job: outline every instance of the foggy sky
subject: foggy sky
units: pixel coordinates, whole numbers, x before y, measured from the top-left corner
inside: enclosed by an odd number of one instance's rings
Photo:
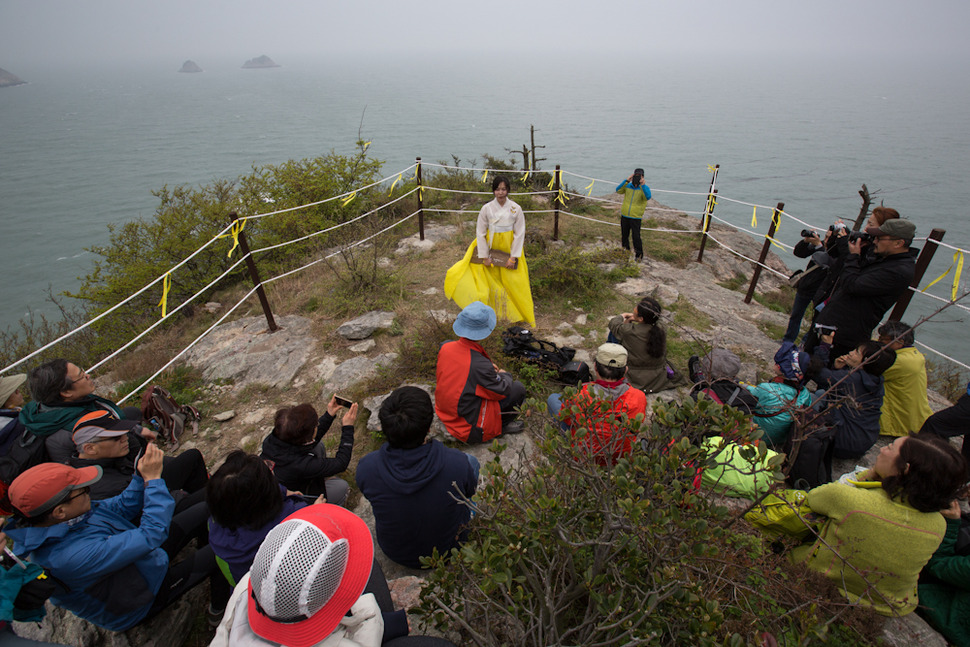
[[[634,62],[688,53],[820,56],[892,61],[919,59],[965,62],[970,51],[965,32],[970,6],[965,0],[915,2],[911,0],[821,0],[794,2],[739,0],[656,2],[601,0],[514,1],[414,0],[405,3],[376,0],[191,0],[0,0],[0,66],[15,73],[42,65],[112,60],[155,60],[177,65],[192,58],[204,67],[212,59],[239,61],[265,53],[283,65],[305,56],[359,56],[418,53],[446,56],[465,53],[530,64],[524,57],[535,54],[598,55]]]

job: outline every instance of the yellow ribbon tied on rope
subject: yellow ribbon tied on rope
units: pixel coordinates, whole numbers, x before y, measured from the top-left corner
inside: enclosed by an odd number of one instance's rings
[[[527,182],[529,177],[531,173],[531,170],[526,170],[521,182],[525,183]]]
[[[714,173],[716,169],[714,165],[709,165],[707,166],[709,174],[710,173]]]
[[[777,247],[782,250],[785,250],[784,246],[774,238],[766,235],[766,238],[769,242]]]
[[[239,244],[239,236],[246,224],[246,218],[242,218],[234,222],[228,235],[232,237],[233,243],[227,254],[227,258],[231,256],[233,252]],[[224,235],[219,237],[226,237]]]
[[[592,190],[595,183],[595,179],[586,187],[588,197],[589,196],[591,196]]]
[[[363,143],[363,151],[361,152],[366,152],[366,151],[372,143],[371,141],[368,141]]]
[[[757,216],[756,218],[757,207],[754,207],[753,210],[751,223],[751,227],[753,228],[757,228]]]
[[[551,179],[547,186],[547,187],[550,191],[554,186],[556,177],[556,173],[554,172]]]
[[[162,296],[160,301],[158,304],[162,310],[161,318],[164,319],[167,315],[167,300],[171,285],[171,273],[169,272],[164,275],[162,290]]]
[[[483,174],[481,178],[482,183],[487,183],[487,178],[489,173],[489,169],[486,169]]]
[[[389,196],[392,194],[395,187],[397,183],[402,181],[403,173],[404,172],[400,173],[399,173],[398,177],[395,179],[390,188],[388,195]]]
[[[951,293],[951,301],[955,301],[957,297],[960,277],[962,272],[963,260],[963,252],[959,250],[954,252],[952,263],[945,272],[920,291],[925,293],[928,289],[946,277],[955,266],[956,270],[954,275]]]
[[[350,202],[354,200],[357,194],[357,193],[356,189],[355,191],[351,192],[347,197],[342,200],[342,206],[347,206]]]
[[[708,202],[705,208],[706,215],[712,213],[714,206],[717,204],[714,193],[710,193],[708,198]]]
[[[775,228],[775,234],[780,228],[780,222],[781,222],[780,218],[781,212],[773,211],[772,218]]]

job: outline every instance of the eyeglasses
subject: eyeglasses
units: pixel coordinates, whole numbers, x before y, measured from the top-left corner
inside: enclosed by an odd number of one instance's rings
[[[72,385],[80,381],[90,379],[90,376],[86,372],[82,370],[79,377],[75,379],[67,378],[68,383]]]
[[[66,502],[70,502],[80,497],[90,493],[90,487],[83,487],[73,491],[71,495],[66,499]]]

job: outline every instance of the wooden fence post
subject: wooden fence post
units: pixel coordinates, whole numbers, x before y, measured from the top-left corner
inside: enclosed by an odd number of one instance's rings
[[[421,157],[416,157],[416,184],[418,188],[417,191],[418,212],[419,238],[422,242],[425,238],[423,210],[423,190],[421,166]]]
[[[244,231],[239,228],[238,235],[238,239],[239,245],[247,266],[263,311],[267,321],[270,332],[275,332],[278,328],[273,316],[254,261],[252,257]],[[235,227],[238,223],[238,217],[236,211],[229,214]]]
[[[910,285],[914,289],[918,287],[939,245],[935,244],[942,239],[947,230],[933,228],[927,239],[926,244],[922,249],[917,259],[914,277]],[[897,321],[901,320],[913,296],[913,291],[908,289],[897,301],[895,306],[888,319]]]
[[[712,218],[713,211],[716,201],[717,188],[715,188],[717,175],[719,170],[719,164],[715,164],[713,173],[702,223],[702,231],[703,233],[698,256],[695,262],[702,263],[704,249],[705,249]]]
[[[554,227],[553,240],[559,240],[559,219],[560,205],[559,198],[561,187],[561,175],[560,166],[558,163],[555,168],[553,189],[555,193],[553,198],[554,206]]]
[[[779,202],[773,212],[770,225],[761,252],[759,256],[758,263],[755,267],[749,288],[744,299],[744,303],[750,304],[765,260],[780,219],[780,214],[784,208],[784,203]]]

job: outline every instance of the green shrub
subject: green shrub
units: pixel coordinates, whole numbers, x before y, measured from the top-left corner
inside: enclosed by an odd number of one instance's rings
[[[509,461],[495,459],[483,465],[484,484],[470,503],[475,511],[469,541],[445,557],[436,554],[428,561],[432,569],[418,612],[462,645],[761,645],[761,631],[771,632],[782,645],[820,644],[830,639],[825,620],[844,609],[813,592],[803,573],[765,549],[759,537],[732,529],[729,513],[692,488],[697,466],[706,460],[696,442],[703,434],[733,430],[744,417],[735,411],[707,401],[655,405],[652,423],[621,418],[622,427],[643,437],[642,446],[611,469],[598,465],[549,422],[539,402],[529,400],[526,414],[538,451],[522,458],[518,467],[507,467]],[[838,644],[868,644],[846,615]],[[492,450],[500,454],[503,448],[496,442]]]

